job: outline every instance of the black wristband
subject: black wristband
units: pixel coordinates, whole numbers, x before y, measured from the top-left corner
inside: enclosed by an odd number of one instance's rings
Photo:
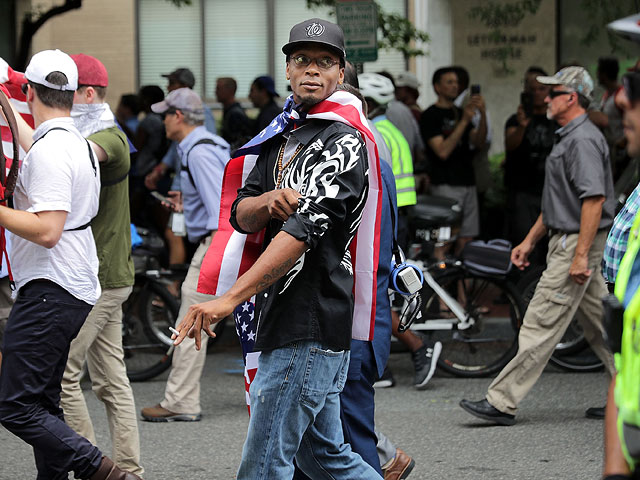
[[[632,477],[628,475],[620,474],[613,474],[605,477],[604,476],[602,480],[630,480]]]

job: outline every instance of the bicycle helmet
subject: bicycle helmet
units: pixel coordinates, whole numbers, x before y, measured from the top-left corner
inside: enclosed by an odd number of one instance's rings
[[[394,99],[394,87],[392,81],[386,77],[375,73],[363,73],[358,76],[361,94],[366,98],[370,98],[380,105],[385,105],[389,102]]]

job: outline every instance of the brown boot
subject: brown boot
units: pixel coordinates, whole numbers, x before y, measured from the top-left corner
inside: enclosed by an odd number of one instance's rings
[[[101,463],[97,471],[91,476],[89,480],[142,480],[142,478],[135,474],[122,470],[109,458],[103,455]]]
[[[415,463],[413,459],[400,449],[396,449],[396,455],[391,464],[386,467],[383,471],[384,475],[384,480],[403,480],[407,478],[415,466]]]

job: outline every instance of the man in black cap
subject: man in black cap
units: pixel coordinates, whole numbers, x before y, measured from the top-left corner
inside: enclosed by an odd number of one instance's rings
[[[194,89],[195,83],[196,83],[194,75],[190,69],[186,68],[178,68],[171,73],[165,74],[161,76],[167,78],[168,82],[167,87],[168,92],[181,88],[185,88]],[[204,106],[205,116],[205,120],[204,124],[207,130],[213,134],[217,134],[215,120],[211,111],[205,104]],[[169,167],[173,167],[172,163]]]
[[[345,444],[340,419],[339,395],[346,380],[350,354],[353,302],[353,271],[349,247],[361,220],[368,189],[368,158],[361,133],[341,120],[305,120],[307,112],[334,93],[344,77],[345,54],[343,32],[337,25],[321,19],[311,19],[293,27],[283,51],[286,55],[286,71],[293,93],[285,106],[286,114],[278,117],[249,144],[259,148],[259,156],[232,206],[230,222],[241,234],[265,230],[264,252],[224,295],[215,300],[192,306],[180,325],[176,343],[180,343],[190,331],[199,347],[202,328],[211,335],[210,325],[230,314],[236,306],[255,295],[258,319],[255,350],[261,351],[257,373],[250,387],[251,418],[237,479],[242,480],[293,478],[293,459],[309,478],[358,479],[381,479],[380,475]]]
[[[266,75],[255,78],[250,88],[249,97],[255,107],[260,109],[259,113],[255,121],[253,132],[254,136],[258,134],[272,121],[274,117],[280,114],[282,110],[280,106],[275,102],[275,98],[279,96],[275,89],[274,81],[272,77]]]

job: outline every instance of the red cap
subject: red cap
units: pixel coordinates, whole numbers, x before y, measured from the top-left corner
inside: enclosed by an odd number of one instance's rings
[[[78,86],[84,85],[106,87],[108,86],[108,74],[104,65],[97,58],[83,54],[76,54],[71,56],[77,66],[78,72]]]

